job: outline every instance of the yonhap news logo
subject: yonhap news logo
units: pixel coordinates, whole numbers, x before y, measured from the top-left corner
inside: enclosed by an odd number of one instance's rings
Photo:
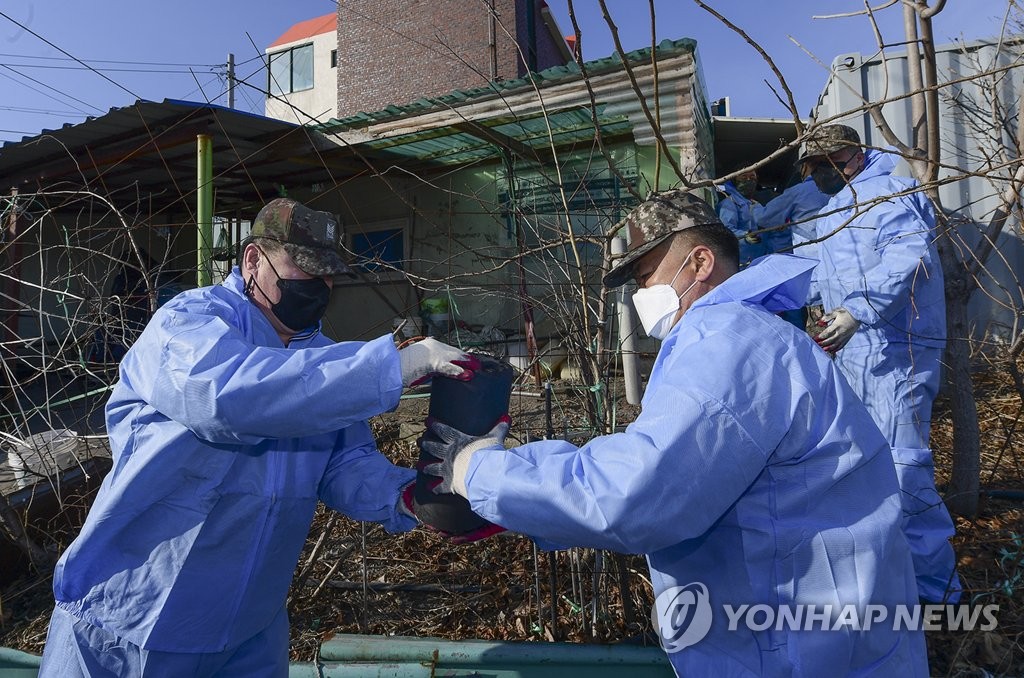
[[[672,587],[659,594],[652,609],[652,621],[655,629],[659,630],[659,636],[662,646],[666,652],[673,653],[695,644],[704,638],[710,629],[713,616],[708,590],[703,583],[694,582],[683,586]]]
[[[726,631],[733,632],[742,629],[757,632],[769,631],[870,631],[873,627],[895,631],[970,631],[974,630],[991,631],[997,627],[998,605],[973,606],[968,604],[882,605],[834,605],[798,604],[775,607],[765,604],[724,604],[718,607],[712,605],[707,587],[702,582],[693,582],[685,585],[670,587],[659,594],[652,609],[652,621],[666,652],[674,653],[696,644],[707,637],[716,613],[724,615]]]

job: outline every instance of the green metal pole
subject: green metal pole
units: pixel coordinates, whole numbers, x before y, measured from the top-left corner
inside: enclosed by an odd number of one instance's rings
[[[198,228],[197,239],[197,286],[206,286],[212,284],[212,270],[211,261],[213,237],[213,177],[212,136],[200,133],[197,137],[197,224]]]
[[[322,643],[319,657],[324,678],[432,678],[436,677],[555,678],[670,678],[674,673],[665,653],[660,648],[623,645],[580,644],[563,642],[509,642],[474,640],[454,641],[430,638],[367,636],[348,634],[338,634]],[[292,670],[300,668],[293,664]]]

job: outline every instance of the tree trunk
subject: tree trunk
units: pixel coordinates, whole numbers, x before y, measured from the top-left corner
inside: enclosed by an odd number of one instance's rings
[[[980,431],[970,371],[970,337],[967,316],[967,302],[972,288],[968,283],[964,266],[953,255],[945,218],[940,217],[939,252],[945,280],[947,319],[947,344],[945,353],[946,381],[949,390],[951,415],[953,426],[953,460],[950,484],[945,497],[948,508],[953,513],[970,518],[975,517],[978,509],[980,482]]]
[[[970,370],[970,332],[967,319],[967,305],[973,289],[964,262],[957,258],[955,245],[951,237],[951,226],[943,211],[936,182],[941,158],[939,103],[937,85],[938,80],[932,19],[944,7],[944,0],[939,0],[930,9],[925,0],[919,0],[911,5],[904,5],[908,61],[911,85],[924,88],[914,98],[916,107],[923,101],[925,109],[925,126],[915,129],[915,143],[920,144],[923,132],[927,163],[911,163],[917,179],[928,188],[926,193],[936,207],[937,227],[937,244],[944,278],[947,321],[947,339],[945,361],[953,427],[953,464],[946,502],[951,512],[967,517],[974,517],[978,510],[980,478],[980,432]],[[921,47],[918,51],[918,37]]]

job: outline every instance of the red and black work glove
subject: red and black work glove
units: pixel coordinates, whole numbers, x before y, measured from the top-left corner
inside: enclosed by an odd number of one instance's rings
[[[421,450],[437,460],[419,465],[419,470],[426,475],[436,478],[429,487],[436,494],[457,494],[465,498],[468,492],[464,481],[472,454],[478,450],[496,446],[503,446],[511,421],[506,413],[489,432],[481,436],[471,436],[436,420],[428,419],[427,426],[433,437],[425,437],[420,442]],[[481,540],[505,531],[502,527],[489,522],[482,526],[468,532],[455,535],[445,533],[453,543],[466,543]]]

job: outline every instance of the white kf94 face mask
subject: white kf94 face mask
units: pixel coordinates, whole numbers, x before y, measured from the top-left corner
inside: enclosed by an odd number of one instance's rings
[[[691,250],[669,284],[657,284],[650,287],[637,290],[631,298],[645,332],[651,337],[662,341],[672,328],[674,318],[679,309],[679,299],[698,283],[697,279],[681,293],[677,294],[672,285],[689,260],[693,250]]]

